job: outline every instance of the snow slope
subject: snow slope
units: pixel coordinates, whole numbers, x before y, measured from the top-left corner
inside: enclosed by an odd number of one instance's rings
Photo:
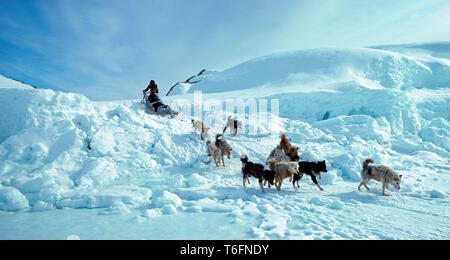
[[[270,134],[270,124],[257,125],[262,129],[258,134],[242,133],[235,137],[225,136],[233,148],[233,158],[227,162],[227,168],[217,169],[206,156],[206,146],[193,134],[189,116],[173,120],[145,114],[139,101],[107,102],[92,102],[81,95],[29,88],[0,76],[0,239],[44,238],[65,239],[71,235],[85,239],[332,239],[450,239],[449,204],[450,115],[449,106],[450,67],[448,58],[442,56],[414,57],[400,52],[364,49],[321,49],[282,54],[256,59],[222,72],[209,72],[202,75],[200,84],[182,86],[186,93],[166,98],[176,107],[180,99],[193,100],[193,91],[202,90],[204,99],[226,99],[244,97],[263,99],[279,99],[281,131],[286,131],[292,143],[300,147],[300,157],[304,160],[327,160],[328,171],[320,182],[326,191],[320,192],[307,177],[301,181],[302,188],[295,190],[286,179],[281,192],[272,189],[263,195],[254,179],[246,190],[242,186],[240,155],[247,154],[252,161],[263,162],[279,141],[279,136]],[[405,176],[401,191],[390,189],[388,197],[381,197],[381,183],[370,183],[371,191],[358,191],[360,164],[367,157],[391,166]],[[223,129],[224,121],[210,129],[210,138]]]
[[[450,79],[448,58],[450,42],[440,44],[383,46],[367,48],[316,49],[276,54],[258,58],[243,63],[223,71],[207,71],[200,76],[193,78],[192,82],[201,81],[191,85],[187,84],[173,91],[172,94],[191,92],[198,90],[208,93],[226,92],[264,86],[277,88],[284,92],[284,87],[294,85],[296,92],[303,89],[310,91],[313,87],[320,87],[325,83],[348,82],[356,82],[367,87],[393,89],[422,88],[435,89],[447,85]]]

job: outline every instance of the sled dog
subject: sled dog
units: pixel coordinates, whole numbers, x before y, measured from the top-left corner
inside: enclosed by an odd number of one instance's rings
[[[210,129],[205,123],[199,120],[195,121],[196,120],[192,120],[192,122],[194,129],[194,134],[195,134],[199,133],[201,137],[201,140],[204,141],[204,136],[208,134],[208,130]]]
[[[216,147],[215,143],[211,143],[209,140],[206,142],[208,155],[209,157],[213,157],[213,159],[217,167],[220,167],[221,159],[221,154],[220,150]]]
[[[283,162],[272,162],[270,165],[271,170],[275,173],[274,184],[278,191],[282,190],[281,189],[281,186],[284,179],[289,178],[291,182],[292,181],[293,175],[299,173],[299,167],[298,162],[287,162],[281,161]]]
[[[232,150],[232,149],[226,140],[220,139],[220,137],[224,135],[220,134],[217,134],[216,136],[216,140],[215,144],[218,149],[219,149],[221,157],[222,162],[224,167],[226,167],[224,157],[226,154],[229,160],[231,158]]]
[[[300,188],[299,182],[303,176],[303,174],[305,174],[311,177],[311,179],[322,192],[324,190],[319,184],[317,180],[317,176],[320,180],[322,177],[321,172],[327,172],[326,166],[326,162],[325,161],[315,162],[306,162],[300,161],[299,163],[298,161],[299,167],[299,174],[295,174],[293,178],[293,183],[294,187],[295,187],[297,183],[297,187]]]
[[[231,129],[230,130],[230,133],[234,136],[236,136],[238,129],[241,129],[242,127],[242,121],[237,121],[239,120],[232,119],[232,116],[229,116],[227,120],[227,122],[222,134],[224,134],[227,128]]]
[[[358,187],[358,190],[361,190],[361,186],[365,185],[363,186],[368,190],[370,190],[367,184],[370,180],[375,180],[382,183],[382,190],[383,196],[387,196],[385,192],[386,187],[390,184],[394,186],[398,190],[400,190],[400,183],[402,179],[402,175],[398,175],[394,170],[387,166],[381,165],[371,166],[370,163],[375,163],[373,159],[369,158],[363,161],[363,168],[360,174],[362,179],[362,181]]]
[[[266,161],[267,166],[268,165],[272,163],[283,161],[291,161],[291,158],[285,154],[280,145],[279,145],[274,149],[273,149]]]
[[[290,157],[291,161],[299,161],[298,151],[298,147],[295,147],[291,145],[289,141],[286,137],[286,133],[283,133],[281,136],[280,146],[286,155]]]
[[[246,155],[242,155],[240,159],[242,163],[243,185],[245,189],[246,187],[246,180],[250,185],[249,177],[253,177],[259,180],[260,189],[264,194],[264,188],[263,181],[265,182],[269,182],[269,188],[271,186],[270,185],[274,185],[274,178],[275,174],[273,171],[264,169],[264,166],[260,164],[251,162],[248,161],[248,157]]]

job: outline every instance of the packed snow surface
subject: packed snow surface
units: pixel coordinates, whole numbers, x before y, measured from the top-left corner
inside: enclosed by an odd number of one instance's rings
[[[32,88],[0,76],[0,239],[65,239],[70,238],[103,239],[450,239],[449,207],[450,203],[450,61],[448,57],[450,44],[444,44],[387,46],[372,48],[308,50],[259,58],[220,72],[205,72],[196,85],[185,84],[164,100],[176,108],[182,100],[194,100],[194,91],[203,91],[203,100],[212,99],[222,101],[233,98],[279,100],[279,117],[272,115],[280,124],[280,129],[299,150],[300,159],[310,161],[326,160],[328,171],[319,182],[325,190],[321,192],[306,175],[300,182],[302,187],[296,190],[288,180],[284,181],[281,192],[266,188],[266,193],[262,193],[255,178],[243,189],[240,156],[246,153],[252,162],[264,163],[271,150],[279,143],[279,134],[272,134],[269,121],[252,122],[235,137],[226,132],[225,137],[234,150],[226,168],[217,168],[207,156],[205,143],[192,133],[191,115],[182,115],[174,119],[145,114],[139,101],[108,102],[92,102],[82,95]],[[382,196],[381,183],[369,181],[370,191],[357,189],[362,161],[368,157],[391,167],[403,176],[401,191],[389,188],[387,197]],[[222,121],[216,123],[209,132],[209,139],[222,132],[225,121],[225,114]],[[250,115],[237,114],[236,118],[245,119]],[[259,129],[258,133],[250,133],[251,126]],[[203,115],[208,116],[215,111],[204,111]]]

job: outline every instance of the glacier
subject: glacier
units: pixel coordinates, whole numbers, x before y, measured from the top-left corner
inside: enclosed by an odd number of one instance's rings
[[[74,236],[83,239],[449,239],[450,171],[450,43],[372,46],[368,48],[338,48],[318,49],[276,54],[251,60],[223,71],[207,71],[193,80],[194,84],[182,83],[163,99],[176,108],[181,106],[180,100],[194,102],[196,92],[202,91],[202,99],[224,101],[232,99],[279,100],[278,116],[269,108],[267,113],[278,120],[280,128],[299,149],[301,160],[326,160],[328,169],[319,184],[326,190],[321,193],[307,177],[300,181],[302,187],[296,191],[285,179],[282,192],[269,188],[263,195],[255,179],[245,190],[242,186],[240,155],[247,154],[251,161],[262,163],[279,141],[279,135],[271,135],[269,122],[247,122],[261,130],[257,135],[245,129],[236,136],[224,135],[234,150],[226,168],[217,169],[206,156],[206,146],[193,132],[190,114],[173,119],[146,114],[138,100],[94,102],[79,94],[34,88],[0,76],[0,239],[66,239]],[[387,164],[404,176],[401,190],[388,189],[389,197],[381,197],[381,183],[370,182],[371,191],[357,191],[361,162],[370,156],[378,163]],[[222,131],[225,122],[225,118],[211,127],[209,138]],[[204,111],[203,116],[212,115],[215,111]],[[245,120],[249,115],[237,114]]]

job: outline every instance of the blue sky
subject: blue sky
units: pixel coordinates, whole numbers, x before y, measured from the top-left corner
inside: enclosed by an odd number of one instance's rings
[[[93,100],[113,100],[138,98],[150,79],[155,79],[164,92],[178,80],[183,80],[205,68],[222,70],[255,57],[278,52],[321,47],[361,47],[374,45],[445,41],[450,41],[450,4],[448,0],[388,0],[279,0],[134,0],[130,1],[120,0],[0,0],[0,74],[15,78],[37,86],[81,93]]]

